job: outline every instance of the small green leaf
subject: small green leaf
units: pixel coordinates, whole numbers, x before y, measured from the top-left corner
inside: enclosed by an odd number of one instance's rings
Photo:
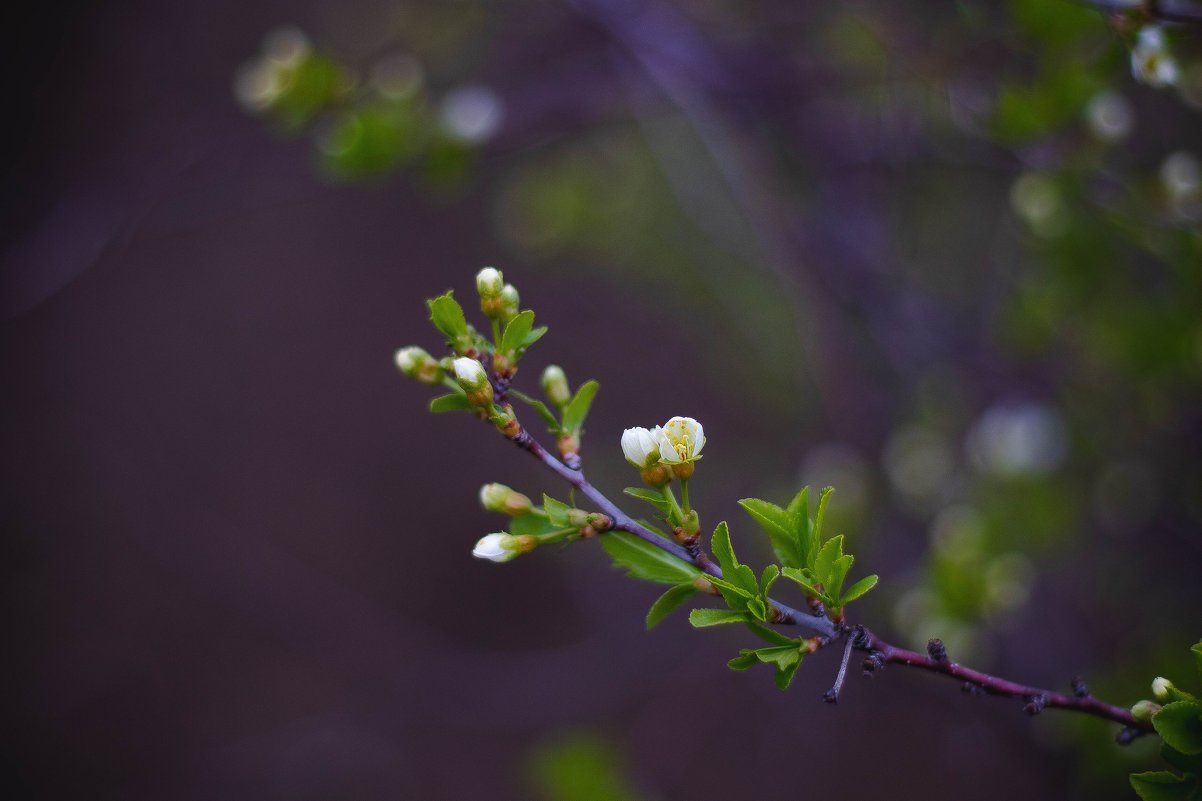
[[[816,578],[826,589],[830,590],[830,579],[835,570],[836,561],[842,556],[842,534],[827,541],[819,551],[814,566],[813,571]]]
[[[727,665],[731,670],[740,671],[745,671],[759,662],[754,650],[750,649],[742,649],[738,656],[728,661]]]
[[[1186,755],[1202,754],[1202,705],[1195,701],[1177,701],[1163,706],[1152,718],[1153,726],[1167,745]]]
[[[797,494],[790,502],[786,510],[790,529],[795,532],[801,531],[810,524],[808,499],[809,486],[801,488]]]
[[[691,611],[689,617],[689,621],[692,626],[700,628],[728,624],[747,622],[749,618],[746,613],[725,609],[698,608]]]
[[[578,431],[582,428],[594,398],[599,388],[599,384],[594,380],[590,380],[581,385],[563,412],[563,428],[568,431]]]
[[[449,339],[453,339],[468,334],[468,327],[462,307],[453,297],[453,293],[449,291],[443,295],[427,301],[431,320],[437,329]]]
[[[548,428],[551,433],[558,433],[560,429],[559,423],[555,416],[549,409],[544,402],[520,392],[510,387],[509,394],[534,408],[547,424]]]
[[[754,597],[759,595],[759,585],[754,573],[749,567],[739,564],[734,554],[729,535],[729,528],[724,520],[718,524],[711,538],[711,546],[727,581],[737,586]]]
[[[646,617],[646,628],[650,630],[660,623],[668,615],[677,608],[689,600],[696,592],[694,585],[690,582],[673,586],[663,593],[653,604]]]
[[[622,490],[625,494],[651,504],[665,516],[669,514],[671,508],[670,504],[662,494],[648,489],[635,487],[629,487]]]
[[[822,599],[824,603],[828,603],[828,597],[825,593],[818,589],[819,582],[811,575],[810,571],[796,568],[784,568],[782,575],[798,584],[809,594]]]
[[[675,584],[690,582],[702,572],[692,565],[680,560],[648,542],[626,532],[612,531],[604,534],[601,539],[603,547],[614,561],[616,566],[626,569],[631,577],[660,583]]]
[[[471,411],[473,408],[464,394],[449,394],[434,398],[430,403],[429,408],[432,413],[442,413],[456,411]]]
[[[500,344],[500,351],[506,353],[517,354],[532,330],[534,321],[534,311],[527,310],[513,317],[505,327]]]
[[[866,577],[856,582],[840,597],[838,605],[845,606],[849,603],[859,598],[875,587],[880,577],[874,574]]]
[[[1162,758],[1171,766],[1184,773],[1191,773],[1195,775],[1202,775],[1202,754],[1190,756],[1183,754],[1165,743],[1161,743],[1160,751]]]
[[[800,640],[796,638],[791,638],[780,633],[777,629],[752,621],[746,623],[748,629],[762,639],[775,645],[781,646],[790,645],[794,647],[800,647]]]
[[[707,574],[704,578],[721,591],[728,603],[734,608],[744,609],[746,605],[745,602],[753,597],[753,594],[723,579],[719,579]],[[737,603],[732,602],[732,597],[738,599]]]
[[[802,568],[802,554],[799,541],[789,512],[769,502],[755,498],[744,498],[737,503],[744,509],[769,537],[774,552],[783,565]]]
[[[509,533],[515,535],[540,535],[563,529],[547,518],[536,515],[523,515],[512,519],[509,526]]]
[[[540,326],[531,330],[527,335],[521,344],[521,348],[524,350],[528,348],[544,336],[548,330],[548,326]]]
[[[760,580],[760,595],[767,603],[772,586],[776,582],[780,575],[780,567],[774,564],[770,564],[764,568]]]
[[[1129,779],[1132,787],[1143,801],[1189,801],[1197,788],[1197,777],[1178,776],[1166,771],[1153,771],[1129,775]]]
[[[543,499],[543,509],[547,513],[547,517],[557,528],[563,528],[569,525],[568,514],[571,507],[544,494]]]

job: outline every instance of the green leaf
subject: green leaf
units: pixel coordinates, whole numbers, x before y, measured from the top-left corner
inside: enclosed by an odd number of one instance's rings
[[[1153,726],[1167,745],[1186,755],[1202,754],[1202,705],[1195,701],[1177,701],[1163,706],[1152,718]]]
[[[780,576],[780,567],[774,564],[770,564],[764,568],[760,580],[760,595],[767,604],[770,592],[773,585]]]
[[[449,339],[453,339],[468,334],[468,327],[463,310],[459,303],[454,300],[452,290],[443,295],[427,301],[431,320],[437,329]]]
[[[649,581],[671,584],[690,582],[702,572],[692,565],[680,560],[648,542],[626,532],[612,531],[604,534],[601,539],[603,547],[614,561],[616,566],[626,569],[631,577]]]
[[[728,662],[727,665],[730,669],[737,671],[745,671],[759,662],[754,649],[741,649],[739,655]]]
[[[506,353],[517,354],[532,330],[534,321],[534,311],[527,310],[513,317],[505,327],[500,344],[500,351]]]
[[[467,401],[466,395],[457,393],[440,396],[433,399],[430,403],[429,408],[432,413],[442,413],[456,411],[471,411],[474,407]]]
[[[1171,766],[1184,773],[1191,773],[1195,775],[1202,775],[1202,754],[1190,756],[1183,754],[1170,746],[1162,742],[1160,751],[1162,758]]]
[[[1197,787],[1197,777],[1178,776],[1166,771],[1154,771],[1129,775],[1129,779],[1133,790],[1145,801],[1186,801],[1192,797]]]
[[[689,617],[689,621],[692,626],[700,628],[728,624],[747,622],[749,618],[746,613],[725,609],[698,608],[691,611]]]
[[[839,606],[845,606],[849,603],[859,598],[875,587],[880,577],[874,574],[866,577],[856,582],[845,592],[841,596],[838,603]]]
[[[599,384],[594,380],[590,380],[581,385],[563,412],[563,428],[568,431],[579,431],[582,427],[594,398],[599,388]]]
[[[809,594],[822,599],[824,603],[828,603],[829,597],[826,593],[818,589],[818,582],[811,574],[808,570],[793,568],[784,568],[782,575],[798,584]]]
[[[546,513],[549,520],[558,528],[563,528],[569,525],[568,514],[571,507],[544,494],[543,497],[543,508]]]
[[[629,487],[622,490],[625,494],[651,504],[665,516],[669,514],[671,508],[670,504],[662,494],[648,489],[635,487]]]
[[[548,428],[551,433],[558,433],[560,429],[559,423],[555,416],[549,409],[544,402],[520,392],[511,387],[508,391],[510,395],[527,404],[534,408],[547,424]]]
[[[823,584],[824,591],[833,599],[837,600],[840,596],[846,576],[854,562],[854,557],[842,553],[843,535],[837,535],[826,542],[820,550],[815,563],[814,572],[816,579]]]
[[[711,547],[727,581],[742,589],[753,596],[759,596],[759,585],[753,572],[749,567],[739,564],[734,554],[730,539],[728,525],[723,521],[718,524],[711,538]]]
[[[548,326],[540,326],[533,329],[527,335],[521,344],[521,348],[524,350],[528,348],[544,336],[548,330]]]
[[[557,525],[547,518],[536,515],[525,515],[511,519],[508,532],[515,535],[540,535],[560,530],[564,527]]]
[[[650,630],[656,626],[674,610],[689,600],[696,592],[695,586],[690,582],[673,586],[663,593],[653,604],[646,617],[646,628]]]
[[[797,494],[790,502],[786,510],[790,527],[794,531],[799,531],[810,524],[808,498],[809,486],[801,488]]]
[[[776,669],[774,680],[778,688],[784,690],[788,688],[803,658],[800,649],[797,644],[786,646],[775,646],[758,649],[754,653],[761,662],[774,665]]]
[[[773,645],[791,645],[795,647],[800,647],[800,639],[788,637],[781,633],[778,629],[771,626],[767,626],[755,621],[747,621],[746,626],[752,633]]]
[[[745,607],[747,601],[753,598],[753,594],[723,579],[719,579],[707,574],[704,578],[721,591],[728,604],[741,609]],[[732,603],[731,598],[732,596],[740,600],[736,603]]]
[[[769,502],[755,498],[746,498],[737,502],[761,528],[769,536],[774,552],[783,565],[795,567],[803,567],[800,544],[789,512]]]

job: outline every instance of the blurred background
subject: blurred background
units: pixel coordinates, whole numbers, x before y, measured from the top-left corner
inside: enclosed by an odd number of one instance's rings
[[[621,429],[687,413],[703,421],[710,441],[691,491],[706,524],[731,519],[740,555],[758,567],[770,553],[734,502],[751,494],[784,503],[801,483],[836,486],[831,520],[881,586],[857,606],[860,620],[912,647],[940,635],[955,659],[1022,681],[1062,689],[1078,673],[1107,701],[1132,704],[1158,673],[1187,684],[1202,592],[1202,25],[1165,26],[1165,50],[1131,56],[1141,22],[1065,0],[791,3],[715,0],[152,2],[48,5],[15,23],[3,147],[2,438],[8,754],[22,798],[474,798],[627,801],[702,797],[1131,798],[1127,772],[1160,767],[1150,741],[1119,749],[1113,725],[1054,712],[1031,720],[1010,702],[964,697],[953,682],[892,667],[869,683],[854,675],[837,708],[822,703],[839,655],[815,655],[783,695],[765,670],[736,675],[723,665],[747,640],[740,631],[691,631],[681,614],[648,635],[642,617],[657,588],[623,579],[594,542],[500,566],[470,559],[471,544],[503,523],[478,509],[477,486],[498,479],[530,494],[562,490],[536,464],[466,417],[427,415],[428,392],[397,374],[391,353],[407,343],[437,350],[422,300],[453,287],[470,306],[473,274],[486,263],[500,267],[551,330],[518,378],[528,391],[547,361],[602,383],[583,451],[593,483],[615,493],[634,479],[617,446]]]

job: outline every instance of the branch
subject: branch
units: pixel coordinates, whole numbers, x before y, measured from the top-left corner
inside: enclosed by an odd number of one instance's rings
[[[1154,729],[1151,723],[1136,720],[1129,709],[1106,703],[1092,696],[1079,678],[1073,680],[1073,694],[1069,695],[1018,683],[969,668],[949,660],[941,642],[933,639],[928,646],[929,654],[925,655],[889,644],[872,632],[865,630],[865,635],[854,647],[870,652],[864,666],[866,675],[870,675],[887,663],[901,664],[944,675],[962,681],[966,690],[997,696],[1017,698],[1026,702],[1024,709],[1031,715],[1037,715],[1046,708],[1056,708],[1085,713],[1122,724],[1125,728],[1120,734],[1121,740],[1129,741],[1139,734],[1151,733]]]
[[[548,452],[524,428],[513,440],[516,445],[537,458],[558,475],[595,503],[601,511],[613,520],[613,528],[630,533],[665,551],[680,560],[692,564],[705,573],[716,578],[723,578],[721,568],[705,553],[699,549],[693,552],[654,533],[627,515],[603,494],[589,483],[581,470],[570,468]],[[826,614],[818,615],[801,611],[773,599],[772,604],[780,616],[774,623],[800,626],[816,632],[829,640],[839,636],[841,629]]]
[[[865,628],[834,623],[825,613],[818,615],[801,611],[772,599],[772,605],[781,615],[774,623],[800,626],[816,632],[827,642],[840,637],[848,638],[836,684],[824,697],[828,702],[837,700],[851,649],[869,651],[864,667],[865,675],[870,675],[888,663],[904,665],[947,676],[963,682],[966,689],[990,695],[1016,698],[1026,702],[1024,709],[1032,716],[1047,708],[1065,709],[1103,718],[1124,725],[1117,738],[1124,745],[1139,736],[1154,731],[1151,723],[1136,720],[1128,709],[1103,702],[1091,695],[1080,680],[1074,679],[1074,693],[1069,695],[1021,684],[969,668],[949,660],[940,640],[931,640],[927,656],[890,644]],[[656,534],[630,517],[587,481],[582,470],[569,467],[543,448],[523,427],[512,440],[517,446],[539,460],[553,472],[588,498],[613,520],[613,528],[630,533],[714,577],[722,578],[722,571],[709,556],[699,549],[689,550]]]

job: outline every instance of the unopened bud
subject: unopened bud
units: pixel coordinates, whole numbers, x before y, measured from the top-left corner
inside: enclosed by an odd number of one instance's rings
[[[507,404],[498,412],[494,412],[489,418],[499,431],[508,439],[512,440],[517,438],[522,432],[522,428],[515,414],[511,405]]]
[[[648,485],[654,487],[660,487],[666,484],[672,480],[672,471],[670,467],[661,463],[657,463],[640,471],[640,475],[643,481]]]
[[[465,357],[455,359],[453,367],[457,383],[463,388],[471,405],[478,408],[486,407],[493,402],[493,391],[486,372],[482,364],[477,360]]]
[[[571,393],[566,374],[562,368],[557,365],[548,365],[543,372],[541,379],[541,386],[547,398],[554,406],[562,408],[571,401]]]
[[[1136,720],[1143,722],[1149,722],[1156,713],[1160,711],[1161,705],[1149,700],[1141,700],[1131,707],[1131,713]]]
[[[582,509],[576,508],[568,509],[567,515],[568,525],[575,527],[581,527],[588,524],[589,513]]]
[[[717,596],[720,594],[718,589],[708,579],[703,576],[698,576],[692,581],[692,586],[699,592]]]
[[[1156,677],[1152,682],[1151,687],[1154,697],[1159,701],[1169,701],[1171,690],[1175,689],[1173,683],[1164,677]]]
[[[423,349],[416,346],[410,346],[398,350],[395,355],[395,363],[402,373],[422,383],[429,384],[437,384],[442,381],[444,373],[441,364]]]
[[[600,513],[591,513],[588,517],[588,524],[599,532],[611,530],[613,527],[613,520],[607,515]]]
[[[505,284],[502,289],[500,294],[500,298],[502,302],[500,313],[500,318],[503,323],[507,323],[519,313],[520,297],[518,292],[512,284]]]
[[[472,552],[474,557],[500,563],[509,561],[517,557],[520,553],[524,552],[518,537],[503,532],[489,534],[479,540]]]
[[[502,273],[494,268],[490,267],[486,267],[480,270],[476,277],[476,285],[478,293],[481,299],[495,298],[500,297],[504,286],[504,281]]]
[[[532,503],[529,497],[512,489],[505,485],[497,483],[485,484],[481,489],[479,496],[481,504],[487,511],[505,514],[512,516],[521,516],[529,513],[532,508]]]

